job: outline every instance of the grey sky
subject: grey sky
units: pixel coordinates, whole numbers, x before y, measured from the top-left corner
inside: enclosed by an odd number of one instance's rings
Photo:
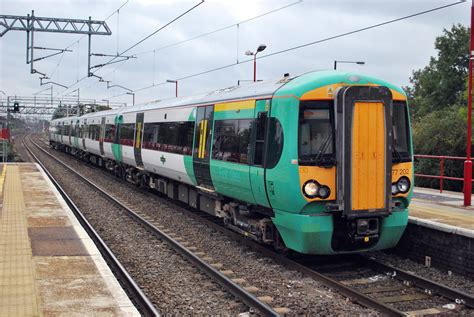
[[[133,90],[229,64],[248,59],[244,52],[255,49],[259,44],[264,43],[268,46],[261,56],[291,47],[450,3],[457,1],[402,0],[396,1],[368,0],[362,1],[306,0],[288,8],[240,25],[217,33],[162,50],[158,48],[233,24],[292,3],[297,0],[237,0],[233,1],[207,0],[193,11],[129,52],[133,54],[155,50],[149,53],[139,54],[137,59],[105,67],[96,73],[113,84],[122,85]],[[434,53],[434,39],[454,23],[469,24],[470,1],[450,8],[330,41],[259,60],[257,73],[259,79],[276,78],[287,72],[297,74],[317,69],[331,69],[335,60],[363,60],[367,65],[339,64],[339,69],[356,71],[383,78],[398,85],[407,85],[412,71],[424,67]],[[200,1],[198,0],[130,0],[119,12],[106,21],[114,34],[93,37],[92,52],[114,54],[122,51]],[[53,81],[70,86],[87,74],[87,40],[80,35],[67,35],[48,33],[36,33],[35,42],[37,46],[63,48],[73,43],[73,52],[35,63],[35,68],[47,74]],[[62,0],[36,1],[0,0],[0,14],[25,15],[34,10],[37,16],[74,18],[102,20],[123,4],[125,0],[96,1]],[[11,95],[28,95],[50,86],[39,86],[39,75],[31,75],[25,62],[26,32],[11,31],[0,39],[0,89]],[[240,79],[251,79],[253,72],[252,62],[232,67],[179,82],[181,96],[233,85]],[[131,96],[123,95],[126,91],[120,88],[109,89],[94,77],[81,81],[68,90],[55,85],[53,94],[62,96],[75,89],[80,88],[81,97],[131,102]],[[137,102],[174,97],[174,87],[171,83],[136,92]],[[92,64],[104,63],[106,58],[93,58]]]

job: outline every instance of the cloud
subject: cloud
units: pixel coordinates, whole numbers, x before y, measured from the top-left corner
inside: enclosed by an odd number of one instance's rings
[[[162,50],[158,48],[212,31],[295,2],[262,0],[228,1],[208,0],[193,11],[130,51],[138,57],[123,63],[112,64],[96,72],[105,79],[133,90],[229,64],[248,59],[243,52],[254,49],[264,42],[268,47],[260,56],[288,48],[449,3],[455,1],[353,1],[307,0],[288,8],[216,33]],[[335,60],[364,60],[366,65],[340,64],[341,68],[374,75],[399,85],[406,85],[413,70],[424,67],[434,53],[434,39],[454,23],[469,24],[468,2],[447,9],[286,53],[258,60],[258,77],[262,79],[276,78],[287,72],[296,74],[318,69],[331,69]],[[107,21],[113,32],[112,36],[92,36],[92,51],[97,53],[115,54],[124,50],[200,1],[142,0],[131,1]],[[87,74],[87,40],[80,35],[36,33],[35,45],[62,48],[74,43],[71,52],[35,63],[35,68],[50,75],[53,81],[69,86]],[[29,73],[29,65],[25,65],[26,33],[13,31],[0,38],[0,89],[11,95],[29,95],[44,88],[39,86],[38,76]],[[25,15],[34,9],[36,15],[58,17],[103,19],[126,1],[81,1],[77,0],[21,1],[6,0],[0,3],[0,14]],[[251,79],[253,72],[252,63],[246,63],[179,82],[180,94],[187,95],[236,84],[238,79]],[[96,78],[88,78],[75,85],[69,91],[80,88],[81,97],[131,102],[131,97],[123,94],[127,91],[119,88],[109,89]],[[174,87],[171,83],[136,92],[136,102],[174,97]],[[92,65],[104,63],[108,58],[92,57]],[[55,95],[64,89],[54,86]]]

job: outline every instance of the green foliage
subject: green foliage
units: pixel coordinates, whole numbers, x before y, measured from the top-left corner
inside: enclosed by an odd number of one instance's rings
[[[430,113],[413,125],[414,145],[415,153],[433,155],[465,156],[466,132],[466,122],[460,110],[464,109],[457,106],[452,106],[451,108],[443,109]],[[435,175],[439,175],[440,171],[438,159],[427,159],[423,158],[418,160],[415,165],[416,172],[422,174]],[[445,160],[445,171],[444,175],[456,177],[463,177],[463,161]],[[421,178],[416,179],[417,186],[438,188],[440,180]],[[458,190],[462,190],[462,182],[456,181],[444,181],[445,189]]]
[[[461,156],[465,156],[467,105],[467,85],[469,58],[469,41],[470,29],[458,24],[453,26],[450,30],[444,29],[442,35],[436,38],[435,47],[438,53],[436,57],[431,57],[428,65],[422,69],[414,71],[410,80],[412,87],[405,87],[408,97],[412,119],[414,150],[415,154],[423,154]],[[439,175],[439,160],[421,159],[415,163],[416,174]],[[463,176],[463,165],[462,161],[445,160],[445,175],[459,177]],[[438,180],[422,178],[416,178],[417,185],[438,188],[439,184]],[[462,190],[462,182],[445,181],[445,189]]]
[[[414,119],[422,117],[431,112],[447,108],[456,105],[467,105],[467,101],[464,95],[464,91],[467,75],[468,77],[469,51],[469,38],[470,30],[462,25],[455,25],[449,30],[443,29],[443,35],[435,39],[435,47],[438,52],[438,57],[431,57],[429,64],[425,68],[414,71],[410,80],[412,86],[407,89],[410,99],[411,108]]]

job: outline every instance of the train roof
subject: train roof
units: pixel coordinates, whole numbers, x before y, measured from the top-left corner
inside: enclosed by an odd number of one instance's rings
[[[153,101],[131,107],[124,108],[120,113],[125,113],[164,108],[185,106],[189,105],[212,104],[230,101],[235,101],[253,98],[260,98],[271,97],[277,90],[291,79],[287,77],[277,80],[266,81],[229,87],[202,94],[192,96]]]
[[[404,91],[401,88],[380,79],[356,73],[351,72],[327,70],[309,72],[295,77],[286,76],[279,79],[241,85],[229,87],[198,95],[158,100],[132,106],[90,113],[84,115],[80,117],[82,119],[137,112],[156,109],[211,104],[249,99],[253,98],[258,99],[269,98],[276,94],[290,94],[299,96],[303,93],[321,86],[338,83],[363,84],[373,83],[386,86],[405,95]]]

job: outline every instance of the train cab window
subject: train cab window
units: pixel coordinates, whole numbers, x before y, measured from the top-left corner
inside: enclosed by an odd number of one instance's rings
[[[396,100],[393,104],[393,143],[392,162],[394,163],[407,162],[411,161],[409,133],[408,118],[408,114],[407,107],[405,102],[396,102]]]
[[[123,124],[119,124],[119,143],[123,145],[126,145],[133,146],[134,139],[135,125],[134,123],[127,123]]]
[[[238,120],[216,120],[215,123],[212,156],[213,159],[237,163],[248,164],[250,135],[250,127],[252,119],[240,119]]]
[[[299,115],[299,165],[331,166],[335,165],[334,146],[333,101],[307,101],[301,103]]]

